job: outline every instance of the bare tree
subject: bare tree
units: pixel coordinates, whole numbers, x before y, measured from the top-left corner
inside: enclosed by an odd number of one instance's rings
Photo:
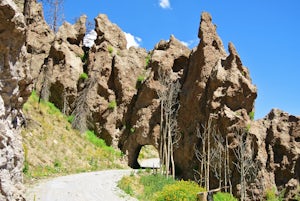
[[[178,80],[171,80],[171,71],[167,71],[159,70],[159,81],[161,85],[161,89],[157,91],[159,97],[160,103],[161,112],[160,131],[161,135],[160,136],[160,155],[161,167],[162,174],[164,174],[168,177],[170,168],[171,169],[172,177],[175,178],[175,174],[174,151],[174,145],[179,141],[179,137],[177,129],[177,115],[179,107],[178,95],[180,90],[180,84]]]
[[[63,8],[64,0],[40,0],[45,4],[47,4],[47,20],[51,28],[54,32],[57,32],[59,26],[62,22],[64,17],[63,14]]]
[[[211,158],[212,157],[211,142],[212,137],[216,135],[216,131],[215,126],[212,125],[212,117],[210,117],[208,121],[205,125],[201,125],[202,127],[202,131],[200,131],[200,127],[198,125],[196,132],[197,132],[197,136],[200,140],[201,142],[201,146],[200,150],[199,148],[195,146],[194,148],[196,157],[200,163],[200,167],[199,170],[194,170],[199,178],[197,180],[200,185],[205,187],[205,188],[208,192],[210,189],[210,181],[209,183],[210,176]]]
[[[251,154],[253,149],[253,145],[250,137],[248,132],[245,130],[240,130],[236,133],[235,137],[237,140],[238,146],[234,149],[234,153],[237,160],[238,161],[233,163],[236,167],[240,175],[240,184],[241,188],[240,192],[241,196],[241,201],[244,201],[247,197],[247,193],[246,191],[248,183],[250,183],[251,180],[254,175],[257,169],[256,163],[255,163],[253,154]]]

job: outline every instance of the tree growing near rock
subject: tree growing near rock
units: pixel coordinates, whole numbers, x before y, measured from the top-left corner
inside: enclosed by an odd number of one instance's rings
[[[235,149],[234,150],[234,154],[237,160],[237,162],[233,162],[237,169],[240,175],[240,197],[241,201],[244,201],[247,197],[247,187],[248,185],[251,181],[252,177],[256,174],[257,170],[257,165],[254,159],[254,156],[251,154],[253,149],[252,139],[251,139],[247,130],[240,130],[235,133],[235,138],[237,141],[237,145]]]
[[[179,80],[171,80],[171,71],[166,71],[160,70],[158,78],[161,85],[161,89],[157,91],[158,97],[159,95],[161,113],[160,111],[160,157],[162,174],[169,176],[169,172],[171,171],[172,177],[175,178],[174,148],[175,144],[179,141],[179,137],[177,127],[177,117],[179,106],[178,96],[180,89],[180,85]]]
[[[200,185],[205,187],[208,192],[211,192],[210,183],[211,173],[213,173],[213,176],[217,179],[219,184],[218,189],[222,189],[223,188],[227,189],[227,185],[231,186],[231,172],[229,166],[229,148],[227,138],[224,140],[223,136],[218,132],[215,125],[213,125],[213,116],[211,115],[208,120],[208,122],[204,125],[200,125],[203,127],[198,126],[196,132],[197,136],[200,140],[200,147],[194,147],[196,158],[200,162],[198,170],[194,169],[195,175],[195,179]],[[217,189],[211,190],[213,191]]]

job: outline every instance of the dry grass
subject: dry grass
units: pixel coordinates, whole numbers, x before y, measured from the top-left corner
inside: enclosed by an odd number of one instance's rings
[[[120,151],[115,150],[109,147],[101,147],[97,146],[88,140],[86,136],[81,134],[77,131],[72,129],[67,117],[62,114],[51,103],[45,102],[38,103],[37,96],[33,93],[26,104],[24,106],[23,110],[27,120],[27,126],[22,130],[23,144],[26,159],[23,171],[25,175],[25,182],[35,179],[81,172],[115,168],[125,168],[123,157]]]

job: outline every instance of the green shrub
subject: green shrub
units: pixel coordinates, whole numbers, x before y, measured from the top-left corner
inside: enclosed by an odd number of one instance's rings
[[[111,109],[112,109],[116,108],[117,104],[115,100],[114,100],[110,102],[109,103],[108,108]]]
[[[144,82],[145,78],[145,76],[144,75],[140,75],[139,77],[138,75],[137,82],[141,83]]]
[[[84,80],[88,79],[88,77],[87,73],[82,73],[79,78]]]
[[[130,133],[132,133],[132,135],[135,131],[135,128],[131,127],[133,128],[130,128]]]
[[[151,56],[152,55],[148,54],[145,59],[146,59],[146,67],[150,64]]]
[[[255,114],[254,110],[253,112],[252,110],[249,114],[250,119],[253,120],[254,120]]]
[[[179,181],[175,183],[170,185],[166,185],[162,190],[162,191],[156,193],[155,196],[155,200],[158,201],[197,201],[197,194],[204,191],[204,189],[198,186],[199,185],[194,182],[188,181]]]
[[[134,192],[132,188],[132,182],[133,184],[132,178],[133,180],[132,176],[129,177],[127,176],[123,177],[118,183],[118,187],[124,191],[126,193],[132,196],[134,195]]]
[[[112,46],[108,46],[108,51],[111,55],[112,54],[114,50]]]
[[[154,200],[152,199],[154,195],[154,194],[162,190],[164,186],[168,185],[173,184],[176,182],[174,179],[170,178],[166,178],[165,176],[158,174],[156,175],[145,175],[141,176],[140,182],[144,187],[144,194],[142,198],[144,198],[141,200]]]
[[[88,54],[86,53],[84,53],[84,54],[80,56],[81,60],[84,64],[87,62],[88,58]]]
[[[74,121],[75,117],[74,115],[71,115],[67,117],[67,121],[70,123],[72,123]]]
[[[274,188],[272,189],[267,189],[266,192],[266,200],[269,201],[280,201],[280,200],[276,195],[276,189]]]
[[[235,198],[232,194],[228,193],[219,192],[215,194],[214,193],[213,199],[214,197],[214,201],[237,201],[239,200]]]

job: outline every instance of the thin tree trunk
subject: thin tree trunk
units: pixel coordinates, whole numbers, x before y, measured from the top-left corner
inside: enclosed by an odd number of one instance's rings
[[[207,185],[207,191],[211,190],[210,189],[209,183],[210,175],[210,150],[211,152],[210,147],[210,136],[211,132],[208,132],[207,141],[207,178],[206,176],[207,182],[206,181]],[[209,126],[209,131],[211,128],[210,129],[211,125],[209,125]]]

